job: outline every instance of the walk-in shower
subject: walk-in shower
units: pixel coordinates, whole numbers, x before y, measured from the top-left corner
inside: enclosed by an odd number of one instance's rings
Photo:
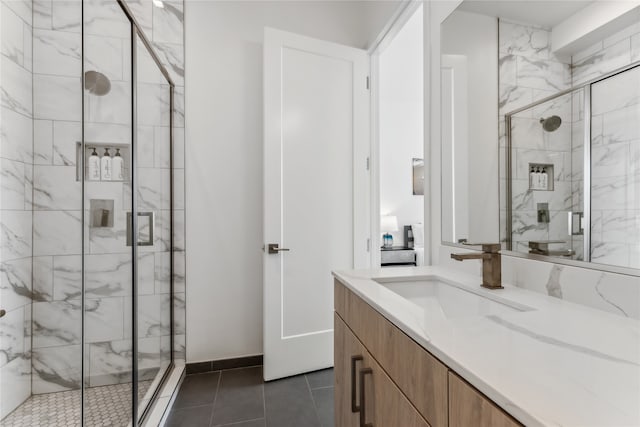
[[[0,209],[0,307],[6,314],[0,318],[0,425],[5,426],[58,425],[71,426],[126,426],[144,420],[177,359],[184,358],[184,298],[176,290],[183,265],[182,218],[175,194],[181,194],[175,164],[175,85],[145,27],[138,22],[139,9],[146,6],[154,21],[165,19],[152,10],[152,2],[88,0],[71,2],[18,0],[2,0],[2,99],[0,169],[1,204]]]
[[[623,268],[640,268],[640,138],[640,63],[636,63],[506,114],[507,143],[506,168],[506,239],[507,249],[522,253],[557,256],[562,258],[600,263]],[[544,174],[547,185],[537,186],[539,174]]]

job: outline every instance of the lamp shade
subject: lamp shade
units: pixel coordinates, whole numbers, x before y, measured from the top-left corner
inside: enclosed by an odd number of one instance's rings
[[[397,217],[395,216],[388,215],[386,216],[381,216],[380,230],[383,232],[391,232],[398,231],[398,224]]]

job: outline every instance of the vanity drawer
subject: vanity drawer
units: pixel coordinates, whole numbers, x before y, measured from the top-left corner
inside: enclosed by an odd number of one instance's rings
[[[449,422],[451,427],[467,427],[472,425],[479,427],[511,427],[522,426],[515,420],[482,394],[453,372],[449,372]]]
[[[448,426],[448,391],[447,378],[448,368],[425,350],[336,279],[334,288],[335,310],[395,383],[432,427]]]
[[[335,386],[334,390],[335,410],[335,427],[356,427],[364,425],[370,425],[378,427],[429,427],[428,424],[398,388],[357,338],[339,316],[334,314],[334,337],[336,341],[335,352]],[[351,409],[354,404],[358,406],[358,412]]]

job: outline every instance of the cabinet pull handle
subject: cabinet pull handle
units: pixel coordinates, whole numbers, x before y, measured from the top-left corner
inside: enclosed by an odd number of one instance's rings
[[[360,427],[373,427],[373,423],[366,423],[366,415],[365,404],[366,400],[365,393],[365,375],[374,373],[371,368],[364,368],[359,371],[359,384],[361,396],[360,409]]]
[[[356,365],[357,361],[362,361],[364,356],[358,355],[351,357],[351,407],[352,413],[360,412],[360,406],[357,405],[356,400]]]

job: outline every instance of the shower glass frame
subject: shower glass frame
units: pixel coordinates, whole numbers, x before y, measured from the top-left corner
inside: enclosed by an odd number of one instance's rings
[[[640,276],[640,270],[629,267],[596,263],[591,263],[591,211],[592,135],[591,131],[592,119],[591,91],[593,85],[636,68],[640,67],[640,60],[631,64],[529,104],[505,114],[506,150],[505,156],[506,186],[505,190],[506,224],[506,234],[502,240],[506,243],[506,250],[502,252],[516,257],[547,261],[559,264],[570,265],[635,276]],[[583,230],[583,260],[571,260],[558,257],[519,252],[513,251],[513,193],[512,182],[513,178],[512,117],[517,114],[553,100],[581,90],[583,94],[583,175],[583,221],[585,225]]]
[[[174,160],[173,156],[174,144],[174,116],[175,84],[142,30],[134,15],[124,0],[116,1],[130,25],[131,91],[131,136],[130,159],[131,209],[131,234],[133,243],[131,247],[131,282],[132,288],[131,335],[131,379],[132,383],[131,392],[131,425],[142,425],[158,397],[162,388],[175,365],[174,265],[174,254],[175,250],[174,239]],[[169,343],[170,360],[143,410],[139,414],[138,379],[138,271],[137,267],[138,257],[137,247],[142,245],[138,243],[137,166],[138,129],[137,124],[137,64],[139,44],[140,41],[166,81],[163,85],[167,85],[169,90],[169,190]],[[86,280],[86,252],[83,242],[82,259],[82,342],[81,421],[81,425],[85,425],[86,409],[86,390],[88,386],[85,380],[85,367],[87,356],[85,333],[85,297],[84,292]],[[85,88],[85,43],[86,39],[84,30],[85,14],[84,2],[82,2],[82,87]],[[84,154],[88,148],[85,136],[85,125],[87,116],[84,99],[82,105],[82,132],[81,149]],[[82,211],[82,241],[85,242],[87,232],[85,227],[89,219],[85,207]],[[83,171],[82,175],[82,192],[83,206],[85,201],[85,175]],[[85,170],[85,155],[81,159],[81,171]]]

